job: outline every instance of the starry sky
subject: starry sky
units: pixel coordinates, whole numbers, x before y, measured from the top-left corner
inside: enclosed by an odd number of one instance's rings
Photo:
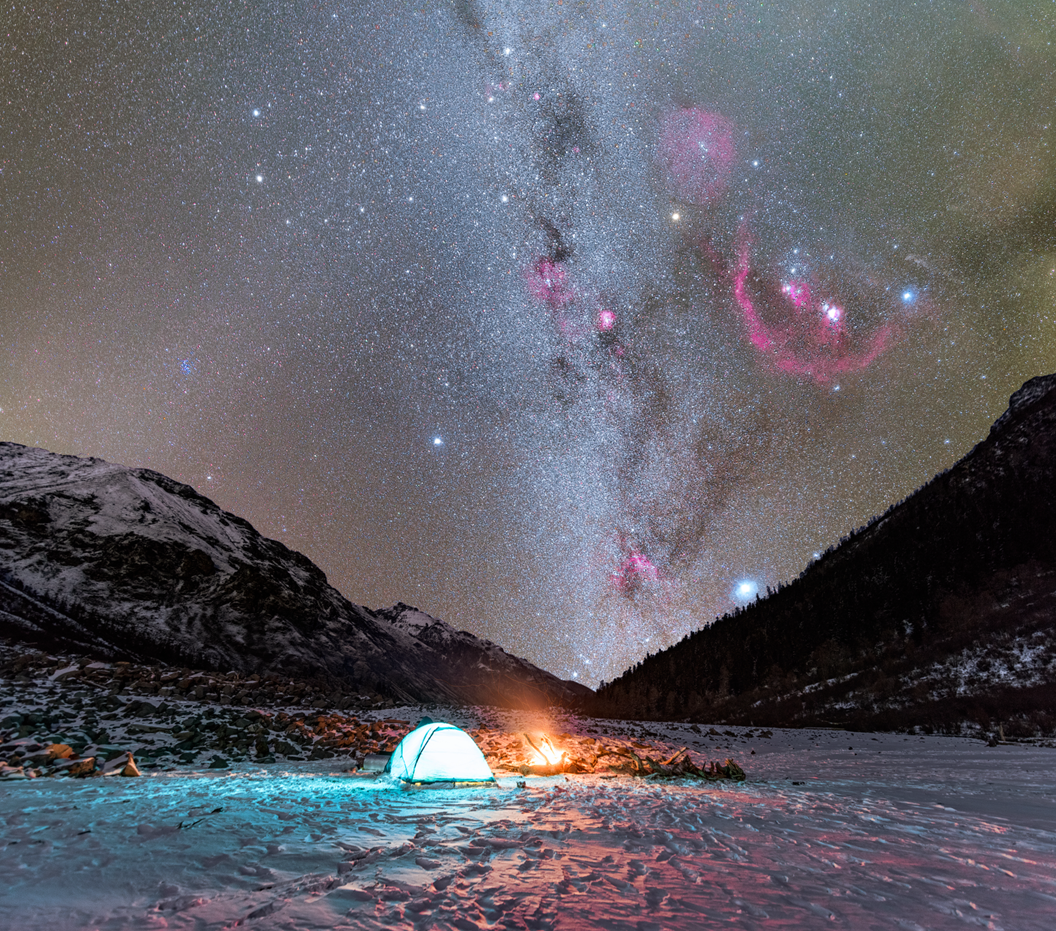
[[[979,441],[1024,379],[1056,370],[1056,7],[1050,0],[797,0],[793,2],[405,2],[5,0],[0,14],[0,439],[159,470],[185,482],[317,562],[347,597],[374,608],[404,600],[563,675],[592,685],[798,573],[820,552],[957,460]]]

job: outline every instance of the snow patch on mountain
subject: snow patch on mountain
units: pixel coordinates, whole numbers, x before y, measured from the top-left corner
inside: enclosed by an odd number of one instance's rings
[[[564,682],[492,644],[401,604],[380,613],[352,604],[327,582],[325,574],[303,555],[259,534],[248,522],[224,510],[192,488],[157,473],[0,442],[0,626],[29,636],[73,643],[112,656],[155,659],[247,673],[289,669],[303,676],[316,675],[401,700],[500,701],[516,693],[516,701],[544,702],[583,693],[581,685]],[[510,690],[510,678],[521,688]]]

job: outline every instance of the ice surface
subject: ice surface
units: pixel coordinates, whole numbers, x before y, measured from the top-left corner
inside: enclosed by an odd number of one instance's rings
[[[1050,929],[1056,915],[1056,750],[1015,746],[988,747],[965,739],[815,730],[774,732],[772,739],[737,728],[699,735],[682,725],[648,725],[651,731],[712,757],[728,750],[750,775],[745,784],[659,783],[620,777],[500,778],[498,789],[408,791],[326,770],[335,761],[255,767],[224,773],[165,773],[134,780],[36,780],[4,784],[0,794],[0,927],[27,929],[395,928],[699,928],[722,924],[743,928],[785,927]],[[642,725],[591,724],[632,733]]]

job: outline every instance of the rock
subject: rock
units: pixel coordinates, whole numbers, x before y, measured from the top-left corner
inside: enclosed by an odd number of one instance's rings
[[[131,751],[125,751],[107,760],[100,770],[101,775],[106,776],[111,776],[120,774],[132,758]]]
[[[209,768],[212,769],[228,768],[229,764],[228,760],[216,754],[210,761]]]
[[[96,772],[96,761],[95,757],[89,757],[73,762],[67,771],[69,776],[81,778],[89,776]]]

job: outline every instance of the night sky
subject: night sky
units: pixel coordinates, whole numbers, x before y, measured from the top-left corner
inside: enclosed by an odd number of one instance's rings
[[[817,554],[960,458],[982,437],[1024,379],[1056,369],[1056,7],[1050,0],[678,3],[526,2],[6,1],[0,17],[0,439],[162,471],[185,482],[317,562],[350,600],[378,608],[403,600],[566,676],[594,684],[798,572]]]

